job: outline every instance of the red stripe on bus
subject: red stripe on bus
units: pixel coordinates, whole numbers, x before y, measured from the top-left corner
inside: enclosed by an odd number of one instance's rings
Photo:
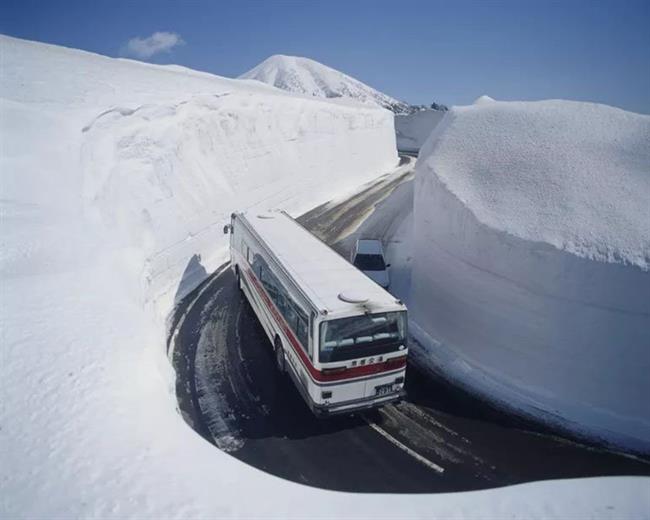
[[[308,370],[312,377],[318,381],[325,382],[337,381],[365,376],[399,369],[406,366],[406,356],[390,359],[382,363],[354,367],[352,368],[345,368],[345,372],[333,374],[325,374],[313,366],[310,359],[305,352],[301,344],[289,326],[284,318],[268,295],[265,289],[257,278],[254,272],[249,267],[244,270],[249,274],[258,293],[264,301],[278,325],[289,339],[290,344],[292,348],[298,355],[306,369]]]

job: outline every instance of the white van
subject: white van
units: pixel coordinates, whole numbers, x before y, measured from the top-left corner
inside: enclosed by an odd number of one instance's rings
[[[376,239],[358,239],[351,255],[351,263],[379,285],[386,290],[390,283],[388,268],[391,264],[386,264],[384,256],[383,246],[381,241]]]

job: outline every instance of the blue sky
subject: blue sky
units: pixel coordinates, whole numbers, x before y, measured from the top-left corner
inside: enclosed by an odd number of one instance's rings
[[[236,77],[273,53],[307,56],[347,73],[392,96],[414,103],[468,104],[483,93],[503,100],[561,98],[600,102],[643,113],[650,113],[650,1],[570,1],[558,2],[523,0],[516,2],[438,2],[337,0],[288,2],[239,1],[235,2],[122,0],[90,1],[3,0],[0,10],[0,33],[78,48],[112,56],[123,55],[131,38],[145,38],[160,30],[178,34],[184,43],[147,59],[156,63],[176,63],[225,76]]]

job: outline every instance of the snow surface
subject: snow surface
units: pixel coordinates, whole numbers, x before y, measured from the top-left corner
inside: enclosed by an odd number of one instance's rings
[[[450,377],[512,407],[580,432],[634,450],[650,453],[650,413],[645,396],[650,393],[650,271],[650,117],[600,105],[565,101],[513,102],[488,102],[452,109],[421,150],[417,165],[414,208],[415,245],[409,308],[419,338],[429,349],[432,363]]]
[[[461,518],[598,516],[647,518],[648,479],[610,478],[539,483],[483,492],[433,496],[356,495],[312,489],[267,475],[223,453],[199,437],[175,411],[174,380],[165,353],[165,324],[160,317],[226,255],[221,227],[230,208],[282,206],[297,213],[391,168],[396,159],[392,115],[385,111],[300,98],[254,83],[229,80],[177,67],[154,66],[0,36],[0,101],[2,244],[0,271],[2,279],[1,342],[0,516],[4,518],[142,518],[359,516],[390,519],[396,516]]]
[[[650,262],[650,117],[602,105],[564,101],[548,101],[529,103],[511,103],[495,102],[466,107],[457,107],[451,111],[435,144],[435,151],[426,163],[451,192],[468,206],[481,223],[523,239],[540,241],[582,257],[615,263],[632,264],[647,270]]]
[[[409,105],[380,92],[365,84],[339,71],[308,58],[280,55],[275,55],[268,58],[249,71],[240,76],[241,79],[251,79],[266,83],[287,91],[316,97],[331,98],[341,97],[353,99],[363,103],[377,104],[396,113],[408,113]]]
[[[407,114],[395,116],[395,125],[397,146],[398,150],[408,152],[418,152],[435,128],[444,117],[447,111],[442,111],[429,109],[425,109]]]

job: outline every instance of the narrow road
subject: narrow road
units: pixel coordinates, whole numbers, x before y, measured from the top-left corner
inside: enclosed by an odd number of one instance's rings
[[[410,363],[407,373],[407,401],[358,416],[317,419],[310,412],[289,380],[280,378],[276,372],[270,344],[247,301],[239,294],[232,271],[223,266],[181,302],[172,318],[173,363],[177,372],[177,395],[184,418],[206,440],[244,462],[275,475],[309,485],[338,490],[364,492],[445,492],[489,488],[536,480],[609,475],[650,475],[650,466],[647,462],[570,442],[507,415],[454,388]],[[401,175],[386,176],[343,202],[325,204],[300,217],[301,222],[345,257],[359,232],[381,236],[401,225],[411,212],[413,182],[411,171]]]

